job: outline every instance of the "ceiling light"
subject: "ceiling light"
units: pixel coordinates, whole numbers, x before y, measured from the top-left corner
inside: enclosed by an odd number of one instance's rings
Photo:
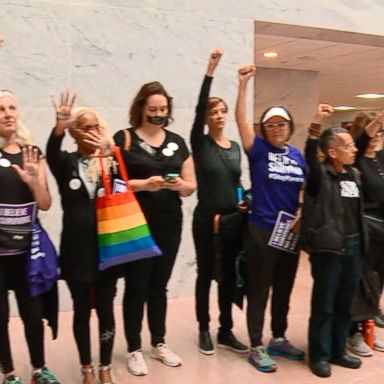
[[[278,53],[273,51],[269,51],[271,52],[267,52],[263,53],[263,56],[267,58],[274,58],[278,56]]]
[[[364,93],[362,94],[356,95],[355,97],[363,98],[367,99],[371,99],[384,98],[384,94],[382,93]]]
[[[356,108],[357,107],[350,106],[346,106],[340,105],[342,106],[335,106],[333,109],[336,111],[342,111],[355,110]]]

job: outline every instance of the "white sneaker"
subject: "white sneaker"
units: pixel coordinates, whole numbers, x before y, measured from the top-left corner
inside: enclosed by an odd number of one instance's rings
[[[141,350],[137,350],[135,351],[127,354],[127,361],[128,369],[130,373],[136,376],[141,376],[146,375],[148,374],[148,370],[147,365],[144,359],[143,354]]]
[[[160,360],[166,365],[172,367],[176,367],[181,365],[182,363],[182,359],[171,350],[166,344],[160,343],[155,347],[152,347],[151,356],[153,358]]]
[[[384,352],[384,341],[381,339],[376,335],[375,334],[374,343],[373,349],[377,351]]]
[[[356,332],[353,336],[348,338],[347,343],[347,345],[351,352],[355,353],[357,355],[365,357],[368,357],[373,355],[372,349],[367,345],[365,341],[361,332]]]

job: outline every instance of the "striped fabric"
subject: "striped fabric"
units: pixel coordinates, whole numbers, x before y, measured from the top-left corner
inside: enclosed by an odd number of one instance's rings
[[[103,183],[107,195],[96,198],[96,205],[98,232],[99,254],[99,269],[104,270],[115,265],[121,264],[132,261],[162,255],[161,251],[154,241],[151,235],[150,230],[140,206],[132,190],[129,187],[127,192],[117,193],[113,193],[109,187],[105,172],[103,172]],[[119,165],[121,169],[121,158],[117,157]],[[128,180],[122,171],[126,183],[128,186]]]

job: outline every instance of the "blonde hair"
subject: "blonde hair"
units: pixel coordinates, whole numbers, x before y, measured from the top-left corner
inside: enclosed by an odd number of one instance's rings
[[[74,129],[78,128],[79,120],[86,114],[91,114],[95,116],[99,125],[99,129],[104,136],[111,139],[111,135],[109,127],[107,123],[101,115],[97,111],[90,107],[80,106],[73,108],[71,115],[72,123],[69,128],[69,132]],[[94,155],[90,159],[86,172],[86,176],[89,181],[94,182],[98,181],[101,175],[101,169],[100,160],[98,155],[100,154],[100,149],[97,149]],[[109,172],[113,163],[113,157],[103,157],[102,160],[105,169]]]
[[[33,141],[32,136],[30,132],[23,123],[20,118],[19,116],[16,121],[15,141],[18,145],[22,147],[25,146],[34,145]],[[0,99],[6,97],[12,98],[15,102],[18,109],[18,102],[16,97],[11,91],[7,90],[1,90],[0,93]],[[1,140],[0,143],[0,147],[2,147],[4,143],[3,144],[3,140]]]

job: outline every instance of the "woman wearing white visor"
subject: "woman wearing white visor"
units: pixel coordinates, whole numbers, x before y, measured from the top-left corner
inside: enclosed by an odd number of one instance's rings
[[[285,337],[290,297],[298,265],[298,254],[275,248],[268,245],[280,211],[295,215],[299,207],[299,196],[305,176],[305,160],[302,153],[288,142],[294,130],[294,124],[291,115],[284,107],[276,106],[267,109],[262,115],[260,121],[260,134],[255,132],[251,124],[247,121],[246,106],[246,90],[248,82],[255,72],[256,67],[252,65],[239,69],[239,90],[236,108],[236,118],[243,147],[248,157],[251,177],[253,205],[245,240],[245,246],[249,284],[248,285],[248,294],[247,322],[251,345],[251,350],[248,361],[261,372],[274,372],[277,368],[277,364],[269,355],[281,356],[294,360],[304,360],[304,352],[291,344]],[[267,348],[263,347],[262,336],[265,314],[270,288],[272,288],[271,305],[271,321],[272,337]]]

